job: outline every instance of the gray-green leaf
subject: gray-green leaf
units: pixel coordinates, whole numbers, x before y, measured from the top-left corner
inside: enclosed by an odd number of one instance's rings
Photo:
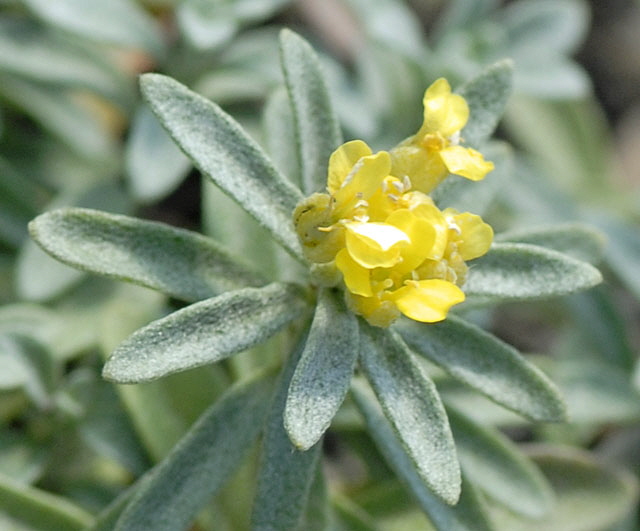
[[[438,496],[451,505],[456,503],[460,495],[461,477],[452,436],[445,411],[434,384],[415,361],[413,355],[398,335],[394,332],[371,327],[363,324],[360,331],[360,363],[379,400],[385,415],[391,424],[421,478]]]
[[[623,523],[635,520],[638,496],[638,482],[635,476],[626,471],[599,463],[589,453],[569,447],[538,446],[530,450],[530,454],[548,479],[557,496],[557,501],[551,513],[546,518],[535,520],[523,519],[511,512],[498,507],[492,508],[492,516],[499,531],[538,531],[542,529],[546,531],[594,531],[631,529]]]
[[[351,392],[357,406],[365,419],[370,433],[376,445],[398,477],[412,494],[433,523],[437,531],[492,531],[492,527],[476,490],[469,482],[463,481],[460,501],[454,506],[446,505],[432,492],[418,473],[414,464],[377,403],[370,389],[362,381],[354,380]]]
[[[137,3],[130,0],[111,0],[104,2],[97,0],[58,0],[54,3],[44,0],[23,0],[26,5],[41,19],[63,30],[80,35],[93,41],[109,43],[118,45],[139,47],[158,56],[163,54],[164,44],[158,27],[155,22]]]
[[[577,259],[593,263],[598,262],[602,256],[606,238],[603,233],[587,225],[579,223],[565,223],[550,226],[536,227],[511,231],[499,234],[494,239],[498,242],[507,242],[532,244],[552,249],[569,255]]]
[[[140,106],[136,112],[132,121],[125,152],[125,162],[131,190],[134,197],[144,202],[151,202],[159,199],[174,190],[187,174],[191,166],[190,162],[178,148],[147,106]]]
[[[0,474],[0,514],[4,514],[28,526],[32,531],[50,531],[54,529],[58,531],[81,531],[93,522],[91,515],[65,498],[57,496],[36,488],[17,483],[7,476]]]
[[[469,106],[469,120],[461,133],[465,143],[474,147],[479,147],[494,131],[503,113],[512,90],[513,80],[513,64],[511,60],[502,60],[490,66],[479,75],[460,87],[458,91],[466,100]]]
[[[212,102],[193,92],[175,80],[158,74],[146,74],[141,77],[141,89],[153,111],[173,138],[199,169],[237,202],[263,226],[269,230],[277,241],[294,256],[301,257],[300,246],[292,224],[291,215],[296,205],[302,198],[300,191],[279,173],[261,149],[233,119]]]
[[[329,426],[332,419],[345,397],[358,355],[358,325],[354,314],[347,309],[340,294],[325,289],[320,291],[314,317],[301,359],[297,366],[290,385],[284,415],[285,427],[293,444],[301,450],[307,450],[317,442]]]
[[[566,415],[566,407],[558,390],[542,371],[525,360],[514,348],[479,328],[450,314],[445,321],[438,323],[426,324],[405,320],[398,324],[398,328],[403,338],[414,351],[440,366],[456,378],[500,404],[529,418],[539,421],[562,421]]]
[[[590,288],[602,281],[601,273],[591,265],[555,251],[528,244],[504,243],[494,243],[487,254],[470,263],[469,277],[463,289],[467,294],[490,300],[520,300],[535,299],[563,295]]]
[[[42,248],[58,260],[79,269],[130,282],[161,291],[183,300],[195,301],[211,297],[225,291],[265,284],[264,280],[258,274],[251,271],[212,240],[193,232],[154,222],[82,208],[64,208],[45,213],[33,220],[29,226],[32,237]]]
[[[257,344],[272,335],[289,322],[304,315],[306,303],[298,286],[274,283],[261,288],[247,288],[231,292],[190,305],[150,324],[134,333],[115,350],[105,364],[103,374],[108,379],[121,383],[135,383],[152,380],[169,374],[221,360]]]
[[[531,518],[539,518],[545,515],[551,510],[553,502],[553,494],[544,477],[534,464],[525,457],[508,438],[495,429],[486,428],[468,418],[451,406],[447,406],[448,417],[453,433],[460,462],[465,475],[488,495],[515,512]]]
[[[297,186],[301,187],[300,162],[298,158],[294,122],[292,111],[288,95],[285,89],[281,87],[272,93],[265,104],[262,121],[266,146],[269,153],[277,168]]]
[[[268,419],[263,445],[253,510],[251,518],[251,531],[271,531],[296,530],[303,519],[312,483],[316,474],[317,464],[322,444],[317,444],[305,452],[295,449],[286,433],[283,423],[283,412],[294,369],[300,359],[305,337],[302,342],[290,356],[281,374]]]
[[[264,422],[272,389],[272,379],[263,375],[248,382],[240,383],[228,391],[205,412],[194,426],[160,465],[151,473],[151,477],[137,490],[131,502],[118,520],[116,531],[135,531],[143,529],[158,531],[171,531],[186,529],[197,513],[234,472],[259,434]]]
[[[331,103],[330,97],[319,60],[311,46],[302,38],[294,32],[284,29],[280,35],[281,62],[293,111],[295,129],[297,134],[298,154],[302,176],[303,190],[307,193],[322,191],[326,185],[328,160],[331,154],[343,140],[340,127]]]

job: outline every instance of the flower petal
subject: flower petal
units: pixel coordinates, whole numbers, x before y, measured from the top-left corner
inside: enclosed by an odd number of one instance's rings
[[[409,237],[401,230],[391,225],[384,223],[372,223],[350,222],[345,224],[346,232],[346,247],[352,258],[362,266],[368,269],[372,269],[376,267],[392,267],[401,260],[400,247],[401,242],[410,243]]]
[[[470,260],[486,254],[490,247],[493,239],[493,230],[491,226],[484,222],[480,216],[466,212],[465,213],[457,214],[452,217],[452,220],[460,230],[460,234],[459,238],[456,242],[458,251],[464,260]]]
[[[451,282],[438,279],[428,279],[430,280],[410,281],[404,286],[393,292],[391,296],[399,310],[408,317],[417,321],[426,322],[437,322],[445,319],[450,307],[463,301],[465,296],[461,289]]]
[[[342,249],[336,256],[335,261],[336,267],[342,272],[344,281],[347,288],[351,293],[365,297],[369,297],[373,296],[370,278],[370,269],[365,268],[353,260],[346,249]]]
[[[365,156],[371,155],[372,151],[366,143],[360,140],[354,140],[343,144],[334,151],[330,157],[328,169],[328,179],[327,186],[329,193],[333,194],[341,187],[343,182],[359,159]]]
[[[475,181],[483,179],[487,173],[494,169],[494,164],[484,159],[481,153],[471,148],[467,148],[457,145],[448,147],[438,152],[448,170],[452,173],[469,179]]]
[[[440,78],[433,83],[426,91],[423,99],[424,111],[424,122],[419,134],[420,138],[426,134],[439,132],[444,137],[448,137],[461,130],[468,121],[469,113],[469,109],[465,100],[462,96],[451,93],[451,88],[446,79]]]
[[[448,175],[448,171],[437,151],[429,151],[423,147],[410,145],[402,145],[392,150],[391,154],[392,160],[391,174],[402,178],[405,176],[410,176],[413,189],[426,193],[430,192]]]
[[[410,244],[402,247],[401,251],[402,261],[394,267],[394,271],[401,273],[407,273],[413,270],[421,264],[430,255],[436,239],[436,231],[429,220],[416,214],[415,212],[408,209],[400,209],[395,211],[387,218],[386,223],[395,226],[404,232],[410,238]]]
[[[382,151],[378,153],[360,158],[353,167],[342,183],[341,187],[333,194],[335,201],[335,205],[333,215],[338,219],[346,216],[355,206],[361,200],[366,200],[373,195],[380,186],[384,179],[388,176],[391,169],[391,159],[388,152]]]

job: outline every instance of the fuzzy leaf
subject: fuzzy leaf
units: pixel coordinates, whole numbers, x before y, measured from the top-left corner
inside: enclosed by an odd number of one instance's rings
[[[461,465],[465,476],[492,498],[514,511],[527,517],[539,518],[545,515],[551,510],[553,503],[553,494],[543,475],[517,448],[508,438],[495,429],[486,428],[468,418],[448,405],[447,411]]]
[[[88,89],[122,104],[130,103],[133,92],[133,85],[128,82],[125,77],[98,55],[53,32],[48,31],[40,24],[25,17],[12,17],[4,16],[0,21],[0,70],[39,82],[46,82],[57,86]]]
[[[638,480],[628,472],[598,462],[586,452],[568,447],[539,446],[531,449],[529,453],[547,478],[556,494],[557,500],[551,513],[543,519],[531,520],[522,519],[513,513],[497,507],[492,512],[498,531],[594,531],[631,529],[623,523],[634,521],[637,508],[638,492]]]
[[[636,298],[640,299],[640,278],[636,273],[640,263],[640,234],[637,223],[633,223],[618,216],[596,212],[588,212],[588,219],[593,221],[607,235],[606,259],[607,263],[629,290],[634,294]]]
[[[135,198],[145,202],[150,202],[160,199],[175,189],[186,176],[191,166],[190,162],[187,158],[179,149],[152,113],[147,106],[141,106],[136,112],[133,118],[125,152],[125,161],[127,173],[129,178],[131,191]]]
[[[293,285],[274,283],[262,288],[247,288],[231,292],[190,305],[150,324],[134,333],[115,350],[105,364],[103,374],[107,379],[122,383],[135,383],[152,380],[176,372],[219,361],[248,348],[268,338],[290,321],[303,315],[306,305],[299,289]]]
[[[347,392],[358,354],[358,327],[356,317],[345,306],[341,295],[327,290],[321,290],[314,317],[301,359],[297,366],[292,379],[286,403],[284,417],[285,427],[293,444],[301,450],[307,450],[317,442],[329,426],[333,417],[342,403]]]
[[[266,415],[272,388],[272,380],[263,376],[247,382],[240,383],[228,391],[205,412],[187,434],[151,474],[150,479],[140,487],[118,521],[115,531],[135,531],[143,529],[158,531],[172,531],[186,528],[200,510],[236,469],[259,434]]]
[[[456,504],[460,494],[460,473],[453,440],[443,405],[433,383],[416,362],[412,354],[399,336],[394,331],[387,331],[362,324],[361,331],[360,362],[366,376],[373,388],[385,414],[413,463],[418,474],[434,493],[450,505]]]
[[[130,0],[111,0],[104,2],[97,0],[58,0],[54,3],[44,0],[24,0],[25,4],[40,18],[50,24],[64,30],[90,39],[94,41],[108,43],[117,45],[139,47],[158,56],[163,53],[163,42],[159,29],[154,21],[137,3]]]
[[[590,226],[578,223],[566,223],[550,226],[536,227],[502,233],[496,236],[496,242],[526,243],[541,246],[567,254],[577,259],[593,263],[597,262],[601,259],[606,241],[604,234]]]
[[[133,283],[161,291],[182,300],[195,301],[211,297],[225,291],[264,284],[264,280],[234,259],[220,246],[210,239],[189,231],[154,222],[82,208],[64,208],[45,213],[33,220],[29,226],[32,237],[44,250],[62,262],[82,270]]]
[[[141,78],[141,89],[156,116],[178,144],[200,170],[236,201],[262,225],[270,231],[275,239],[297,258],[301,256],[300,246],[292,224],[291,215],[296,205],[302,198],[300,191],[279,173],[256,142],[252,140],[236,122],[216,105],[171,78],[156,74],[144,74]]]
[[[16,77],[3,76],[0,85],[0,92],[4,98],[23,111],[37,122],[47,131],[67,145],[77,154],[87,158],[94,158],[100,160],[108,158],[113,154],[114,142],[103,123],[97,119],[88,107],[78,102],[69,92],[59,90],[59,88],[40,84]]]
[[[412,460],[407,453],[401,441],[386,418],[371,391],[362,381],[354,380],[351,392],[357,406],[365,419],[369,431],[376,445],[398,477],[415,498],[422,509],[429,517],[437,531],[493,531],[490,523],[475,488],[470,483],[463,481],[460,501],[454,506],[446,505],[435,495],[418,473]]]
[[[317,444],[305,452],[295,449],[286,433],[283,423],[283,413],[288,392],[295,367],[300,360],[303,343],[290,356],[281,373],[267,422],[262,449],[261,464],[258,473],[256,492],[251,520],[251,529],[255,531],[268,531],[295,530],[302,521],[315,475],[322,445]]]
[[[533,245],[514,243],[495,243],[487,254],[471,262],[468,280],[463,289],[469,295],[477,296],[490,301],[497,300],[525,300],[564,295],[592,287],[602,281],[601,273],[592,266],[561,253]]]
[[[404,340],[414,351],[440,366],[456,378],[500,404],[529,418],[539,421],[562,421],[566,415],[566,407],[558,390],[542,371],[525,360],[514,348],[479,328],[450,314],[446,320],[439,323],[426,324],[405,320],[398,324],[398,328]]]
[[[26,526],[33,531],[80,531],[92,523],[92,517],[82,509],[61,496],[57,496],[36,488],[17,483],[12,479],[0,473],[0,514],[4,514]]]
[[[298,159],[293,115],[288,95],[283,87],[273,92],[266,102],[263,115],[263,121],[264,136],[268,151],[277,168],[297,186],[301,187],[300,163]]]
[[[512,90],[513,80],[513,62],[509,60],[503,60],[490,66],[479,75],[461,87],[457,92],[465,98],[469,106],[469,121],[460,133],[466,144],[477,148],[492,134],[502,116]]]
[[[293,111],[295,129],[297,134],[298,152],[302,176],[303,189],[307,194],[323,190],[326,186],[328,160],[331,154],[342,142],[340,127],[332,106],[326,83],[319,60],[311,46],[302,38],[294,32],[284,29],[280,35],[281,63]]]

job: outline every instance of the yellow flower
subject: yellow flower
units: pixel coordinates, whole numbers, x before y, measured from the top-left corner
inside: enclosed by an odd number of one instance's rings
[[[486,174],[494,168],[493,162],[486,161],[478,151],[460,145],[460,132],[467,123],[469,116],[469,108],[463,97],[452,93],[449,83],[441,77],[427,89],[423,98],[424,110],[424,121],[419,131],[391,151],[392,165],[391,173],[399,177],[410,176],[414,189],[428,193],[434,188],[450,173],[476,181],[484,178]]]
[[[307,258],[322,268],[321,282],[334,282],[336,277],[326,270],[332,265],[341,273],[349,308],[375,326],[388,326],[401,314],[419,321],[432,322],[443,320],[452,306],[463,301],[465,297],[460,287],[466,278],[467,267],[465,261],[484,254],[490,246],[493,234],[492,229],[477,216],[469,213],[459,213],[451,209],[440,211],[429,196],[412,188],[412,175],[400,179],[392,174],[391,156],[385,151],[374,154],[364,142],[356,140],[340,146],[329,159],[327,193],[314,194],[300,203],[294,213],[294,223]],[[442,112],[439,120],[447,130],[460,126],[460,122]]]

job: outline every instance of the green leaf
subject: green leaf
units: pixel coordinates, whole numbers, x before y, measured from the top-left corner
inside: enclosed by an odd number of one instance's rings
[[[461,132],[465,144],[478,148],[492,134],[501,118],[512,90],[513,80],[513,62],[509,60],[503,60],[488,67],[480,74],[459,88],[457,92],[466,99],[469,106],[469,120]]]
[[[243,382],[232,388],[207,410],[168,456],[151,473],[149,480],[142,484],[118,521],[115,531],[135,531],[143,529],[158,531],[174,531],[178,529],[186,529],[197,513],[210,499],[234,472],[259,434],[264,422],[272,389],[272,379],[262,376]]]
[[[282,88],[273,92],[265,104],[263,119],[264,136],[268,151],[277,168],[297,186],[301,188],[301,173],[297,150],[294,124],[291,106],[286,89]]]
[[[116,393],[115,386],[100,379],[98,375],[89,370],[79,369],[69,376],[69,382],[65,390],[76,403],[82,406],[82,417],[77,428],[83,442],[97,454],[120,464],[135,476],[141,475],[149,465],[149,461],[134,431],[130,418],[125,413]]]
[[[144,202],[152,202],[161,198],[174,190],[186,176],[191,166],[190,162],[179,149],[146,106],[141,106],[134,115],[125,151],[125,163],[132,193],[135,198]]]
[[[495,10],[499,4],[499,0],[451,0],[443,6],[443,11],[437,19],[433,32],[434,41],[438,43],[442,38],[460,31],[467,32],[469,27],[488,17],[491,11]]]
[[[67,208],[44,213],[29,224],[32,237],[42,248],[60,261],[79,269],[138,284],[167,293],[177,298],[189,301],[201,300],[225,291],[264,284],[264,280],[237,261],[212,240],[189,231],[154,222],[87,209]]]
[[[300,165],[304,193],[318,192],[325,189],[326,185],[328,163],[330,155],[342,142],[340,127],[331,102],[329,93],[319,60],[311,46],[302,38],[294,32],[284,29],[280,35],[280,47],[282,67],[292,107],[298,147],[298,157]]]
[[[43,474],[45,470],[50,464],[52,445],[53,441],[44,441],[25,437],[25,434],[13,429],[3,429],[0,433],[0,473],[12,478],[14,482],[26,485],[35,483]],[[11,395],[3,391],[0,410],[0,418],[4,424],[5,419],[17,418],[11,414],[5,418],[5,411],[12,407],[6,408],[10,401],[6,398]],[[22,397],[20,393],[13,393],[13,396]],[[28,415],[27,405],[23,411]]]
[[[302,521],[315,475],[322,446],[320,442],[305,452],[297,450],[292,444],[283,426],[283,413],[288,392],[295,367],[300,359],[306,337],[303,337],[299,346],[289,357],[281,373],[269,415],[263,442],[260,467],[258,473],[256,492],[251,519],[251,529],[257,531],[295,530]]]
[[[571,256],[579,260],[596,263],[601,259],[606,242],[604,234],[596,229],[582,223],[565,223],[549,226],[535,227],[511,231],[499,234],[495,237],[496,242],[526,243],[548,248]]]
[[[617,367],[608,361],[594,361],[582,358],[559,359],[550,366],[550,370],[566,398],[571,423],[593,426],[603,424],[637,422],[640,418],[640,390],[634,387],[630,379],[628,370]]]
[[[19,172],[4,158],[0,156],[0,241],[12,247],[17,247],[22,244],[28,234],[27,229],[27,222],[34,217],[42,207],[42,203],[45,196],[44,189],[34,183],[24,174]]]
[[[24,0],[25,4],[40,18],[50,24],[65,31],[76,34],[95,42],[100,42],[124,46],[139,47],[158,56],[162,56],[164,46],[160,32],[155,22],[137,3],[130,0],[111,0],[104,2],[97,0],[57,0],[55,4],[45,0]]]
[[[84,272],[75,269],[55,259],[41,249],[31,238],[25,241],[18,256],[16,275],[16,289],[21,298],[39,301],[48,300],[61,294],[76,285],[86,276]],[[119,185],[113,182],[105,182],[80,189],[61,193],[47,206],[46,210],[70,206],[75,206],[96,209],[120,214],[124,214],[131,210],[131,202]]]
[[[209,49],[214,48],[228,41],[239,29],[241,25],[262,20],[271,16],[290,0],[235,0],[231,1],[205,0],[187,0],[180,3],[176,10],[177,18],[183,32],[193,46],[202,49]]]
[[[247,288],[226,293],[188,306],[152,323],[136,332],[121,344],[111,355],[104,367],[103,374],[107,379],[122,383],[135,383],[153,380],[175,372],[219,361],[259,343],[272,335],[289,322],[304,315],[306,304],[298,287],[290,284],[273,283],[261,288]]]
[[[359,506],[352,502],[350,498],[343,494],[337,493],[332,496],[332,507],[334,514],[333,520],[337,525],[336,531],[381,531],[380,527],[377,525],[377,521]]]
[[[572,314],[575,325],[576,331],[592,351],[598,354],[601,361],[627,371],[631,371],[636,361],[636,353],[631,341],[630,334],[631,330],[627,328],[626,315],[626,308],[620,305],[615,292],[605,285],[601,285],[587,292],[573,295],[565,299],[565,303]]]
[[[333,417],[345,398],[358,355],[358,325],[354,314],[347,309],[342,299],[342,294],[323,289],[319,295],[314,317],[301,359],[295,370],[288,393],[284,415],[284,423],[290,439],[298,449],[307,450],[317,443],[329,426]]]
[[[589,11],[583,3],[573,0],[525,0],[511,4],[504,9],[502,22],[505,26],[511,46],[515,49],[520,49],[534,53],[544,50],[553,50],[559,53],[571,53],[576,51],[588,29],[589,23]]]
[[[463,481],[460,500],[453,506],[443,503],[431,490],[421,477],[401,441],[386,418],[371,391],[362,381],[354,380],[352,387],[352,395],[366,422],[368,430],[376,445],[398,477],[417,501],[422,509],[429,517],[437,531],[493,531],[478,494],[471,483]]]
[[[35,81],[49,83],[59,86],[88,89],[122,104],[130,103],[133,93],[133,84],[97,53],[93,53],[67,39],[62,38],[31,20],[14,17],[2,17],[0,21],[0,70]]]
[[[433,383],[413,358],[412,354],[399,336],[394,332],[371,327],[363,324],[361,330],[360,363],[368,380],[371,384],[386,416],[396,433],[422,480],[445,502],[451,505],[457,503],[460,493],[460,473],[453,440],[444,408]]]
[[[301,531],[327,531],[329,526],[330,510],[328,491],[327,486],[322,467],[318,466],[316,470],[316,474],[311,485],[307,505],[298,529]]]
[[[639,300],[640,298],[640,279],[636,272],[640,264],[640,235],[638,224],[625,220],[619,216],[601,213],[589,212],[589,221],[593,220],[594,224],[606,233],[607,239],[605,258],[608,264],[618,277]]]
[[[567,447],[538,446],[529,450],[531,455],[551,484],[557,499],[552,511],[547,517],[537,520],[522,520],[512,513],[497,507],[491,512],[499,531],[538,531],[542,529],[546,531],[600,531],[626,528],[617,528],[636,511],[638,496],[638,481],[626,471],[603,465],[583,450]]]
[[[100,159],[106,158],[113,154],[114,143],[107,130],[94,113],[85,105],[69,93],[56,88],[38,84],[33,82],[3,75],[0,81],[0,93],[12,104],[20,108],[43,127],[47,131],[70,147],[74,152],[84,157]]]
[[[23,485],[0,473],[0,512],[5,514],[21,523],[27,524],[32,531],[80,531],[92,524],[92,517],[82,509],[72,503],[65,498],[51,494],[39,489]]]
[[[470,263],[469,277],[464,287],[466,293],[489,301],[498,300],[528,300],[563,295],[590,288],[602,281],[601,273],[592,266],[561,253],[533,245],[514,243],[494,243],[487,254]]]
[[[156,74],[146,74],[141,77],[141,89],[153,111],[178,144],[200,170],[236,201],[263,226],[271,232],[274,238],[296,257],[301,257],[300,246],[292,224],[291,215],[296,205],[302,198],[301,192],[278,172],[259,146],[250,138],[234,120],[213,103],[189,90],[185,86],[170,78]]]
[[[527,459],[509,439],[496,430],[484,427],[465,416],[454,408],[448,406],[447,411],[462,469],[466,477],[489,496],[507,507],[511,510],[526,517],[539,518],[548,514],[553,505],[553,494],[544,477],[531,461]]]
[[[105,508],[97,515],[93,525],[83,531],[114,531],[117,522],[122,513],[129,503],[136,490],[146,481],[150,479],[151,473],[139,479],[134,485],[128,488],[116,498]]]
[[[177,413],[177,405],[168,392],[167,378],[143,384],[135,385],[119,385],[115,387],[140,440],[153,461],[157,462],[164,458],[178,441],[187,432],[188,421]],[[165,298],[157,292],[134,286],[119,285],[117,297],[102,309],[99,343],[102,353],[112,352],[128,336],[166,311]]]
[[[0,338],[0,390],[6,390],[18,388],[23,388],[31,400],[42,409],[52,408],[52,399],[51,394],[53,386],[54,375],[53,360],[51,355],[42,344],[30,336],[16,333],[1,333]]]
[[[446,320],[438,323],[426,324],[408,320],[404,320],[397,326],[403,338],[414,351],[437,364],[456,378],[500,404],[529,418],[539,421],[558,421],[566,418],[566,407],[558,390],[542,371],[525,360],[514,348],[479,328],[450,314]]]

